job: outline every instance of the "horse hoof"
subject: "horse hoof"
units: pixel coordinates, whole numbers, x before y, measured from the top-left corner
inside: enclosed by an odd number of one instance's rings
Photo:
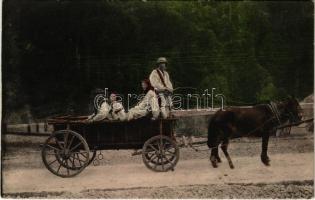
[[[268,156],[263,156],[261,157],[261,161],[262,161],[264,165],[269,166],[270,166],[270,160]]]
[[[210,158],[210,161],[213,167],[216,168],[218,167],[217,162],[217,158],[213,157],[212,155]]]
[[[268,159],[262,159],[262,163],[266,166],[270,166],[270,160]]]
[[[211,163],[213,167],[213,168],[217,168],[218,166],[216,161],[212,161],[211,159]]]
[[[270,166],[270,162],[269,161],[267,162],[263,162],[265,166]]]
[[[230,169],[234,169],[235,168],[233,164],[231,166],[230,164]]]
[[[213,168],[217,168],[219,166],[216,164],[212,163]]]

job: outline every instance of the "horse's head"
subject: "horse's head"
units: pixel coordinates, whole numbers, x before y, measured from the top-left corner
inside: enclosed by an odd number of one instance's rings
[[[292,98],[291,96],[284,104],[284,110],[282,114],[284,115],[284,117],[288,119],[291,123],[293,123],[301,121],[302,117],[302,110],[299,104],[299,103],[296,98]]]

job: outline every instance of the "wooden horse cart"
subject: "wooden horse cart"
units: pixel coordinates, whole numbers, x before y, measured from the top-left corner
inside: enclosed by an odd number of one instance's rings
[[[131,149],[137,150],[132,155],[141,155],[145,166],[151,170],[158,172],[165,172],[174,169],[179,159],[179,149],[184,144],[177,143],[174,132],[174,127],[177,119],[187,115],[192,116],[187,110],[183,115],[178,114],[171,118],[165,119],[152,120],[147,117],[130,121],[110,121],[106,120],[98,122],[91,123],[87,121],[87,117],[69,116],[57,117],[49,119],[48,123],[53,125],[54,131],[45,142],[42,147],[42,160],[47,169],[54,174],[61,177],[72,177],[78,174],[91,163],[98,162],[103,156],[100,150],[108,150]],[[275,128],[281,129],[313,121],[313,118],[290,124],[282,125]],[[188,146],[199,152],[195,145],[204,146],[208,141],[191,142]],[[96,158],[97,150],[100,153]],[[186,144],[184,147],[188,147]]]
[[[141,154],[145,166],[151,170],[159,172],[165,172],[174,169],[179,159],[179,149],[174,136],[173,128],[176,118],[152,120],[148,118],[143,118],[130,121],[105,121],[89,123],[85,117],[67,116],[62,117],[56,117],[48,120],[49,124],[53,125],[54,131],[45,142],[42,147],[42,160],[47,169],[54,174],[61,177],[72,177],[78,174],[90,164],[94,159],[98,150],[111,150],[128,149],[141,150],[135,154]]]

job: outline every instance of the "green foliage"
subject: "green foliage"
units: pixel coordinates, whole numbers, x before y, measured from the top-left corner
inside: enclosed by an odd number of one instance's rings
[[[42,1],[32,0],[26,1],[8,0],[4,2],[3,35],[3,63],[4,103],[6,112],[13,112],[29,104],[33,116],[41,118],[52,114],[68,112],[69,108],[84,113],[90,112],[87,105],[91,102],[91,91],[97,88],[108,88],[123,94],[140,92],[140,81],[147,77],[155,66],[154,62],[158,56],[165,56],[170,60],[168,68],[175,87],[195,87],[201,90],[215,88],[226,96],[227,100],[252,103],[280,98],[289,94],[302,98],[313,91],[313,2],[243,2],[169,1],[165,2],[157,1],[140,2],[136,1],[119,2],[103,1],[58,1],[46,0]]]
[[[258,93],[257,99],[260,101],[270,101],[275,99],[277,95],[277,90],[275,86],[274,86],[272,82],[271,84],[270,82],[264,87],[263,87],[260,93]]]

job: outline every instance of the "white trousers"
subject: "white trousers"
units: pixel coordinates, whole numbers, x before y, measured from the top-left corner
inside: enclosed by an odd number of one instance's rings
[[[109,115],[109,120],[116,120],[125,121],[127,118],[127,114],[126,114],[124,109],[122,110],[117,113],[113,112],[110,114]]]
[[[161,105],[160,109],[161,111],[161,115],[163,119],[168,118],[172,109],[173,104],[172,101],[171,97],[170,95],[166,95],[162,93],[159,93],[159,96],[161,100]]]
[[[128,111],[128,121],[133,119],[137,119],[145,116],[149,114],[149,111],[147,109],[143,109],[139,107],[137,107],[137,106],[133,108]]]
[[[108,117],[110,109],[110,105],[106,102],[103,102],[100,108],[97,112],[96,114],[93,114],[88,117],[88,120],[91,121],[101,121]]]

